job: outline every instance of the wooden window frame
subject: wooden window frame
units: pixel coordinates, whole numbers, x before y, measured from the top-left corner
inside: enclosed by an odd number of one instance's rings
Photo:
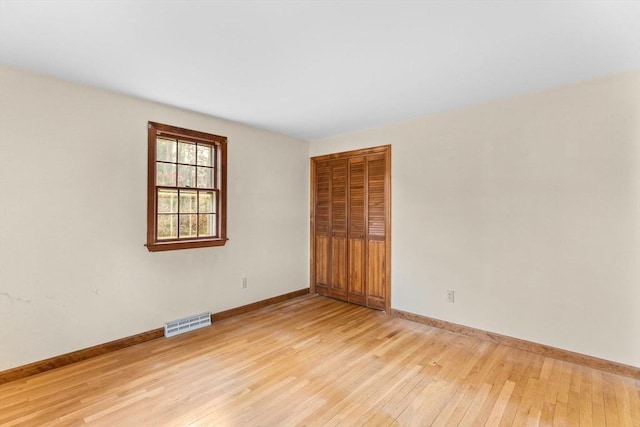
[[[148,121],[148,173],[147,196],[147,242],[145,246],[152,252],[207,247],[224,246],[227,240],[226,227],[227,212],[226,199],[227,139],[226,137]],[[157,239],[157,188],[165,186],[158,186],[156,180],[156,168],[157,160],[156,145],[158,137],[166,137],[191,142],[211,145],[214,149],[214,186],[213,190],[216,194],[216,207],[215,211],[217,236],[213,237],[188,237],[172,239]],[[176,189],[181,189],[176,183]]]

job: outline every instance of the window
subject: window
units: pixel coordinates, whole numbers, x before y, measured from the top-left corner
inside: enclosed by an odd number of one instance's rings
[[[148,198],[147,221],[147,248],[151,251],[158,251],[217,246],[226,244],[226,137],[150,122],[148,126]]]

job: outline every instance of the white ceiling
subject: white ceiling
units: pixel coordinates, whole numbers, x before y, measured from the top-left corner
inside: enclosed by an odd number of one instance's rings
[[[244,123],[309,140],[578,81],[640,67],[640,1],[197,1],[155,0],[92,1],[0,0],[0,62],[7,64]]]

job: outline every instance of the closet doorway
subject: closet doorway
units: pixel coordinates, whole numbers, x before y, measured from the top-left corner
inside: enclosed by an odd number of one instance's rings
[[[391,145],[376,147],[326,155],[311,158],[311,268],[311,292],[388,312],[390,308],[390,248],[391,236],[390,223],[391,201]]]

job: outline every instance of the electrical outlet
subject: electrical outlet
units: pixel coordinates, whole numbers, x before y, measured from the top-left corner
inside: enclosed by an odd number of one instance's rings
[[[448,290],[447,293],[447,300],[449,303],[453,303],[455,302],[455,298],[454,291],[452,290]]]
[[[248,288],[247,287],[247,279],[246,277],[241,279],[242,287],[244,289]]]

